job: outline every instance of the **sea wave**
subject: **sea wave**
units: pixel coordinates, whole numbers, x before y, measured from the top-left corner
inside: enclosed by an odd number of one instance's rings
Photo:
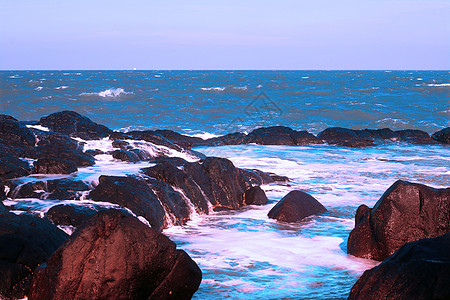
[[[247,86],[230,86],[228,87],[206,87],[200,88],[200,90],[207,91],[219,92],[231,90],[232,91],[245,91],[248,89]]]
[[[44,88],[40,86],[39,86],[35,88],[36,91],[40,91]]]
[[[60,90],[58,89],[66,89],[70,87],[68,86],[59,86],[54,89]]]
[[[79,95],[97,95],[104,98],[109,97],[113,98],[114,97],[121,97],[119,96],[124,95],[135,94],[132,92],[126,92],[124,89],[120,88],[112,88],[99,92],[82,93]]]
[[[441,84],[429,84],[426,86],[441,87],[446,87],[450,86],[450,83],[443,83]]]

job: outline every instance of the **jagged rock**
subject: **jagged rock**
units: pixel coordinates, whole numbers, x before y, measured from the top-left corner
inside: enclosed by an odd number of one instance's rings
[[[99,139],[109,136],[112,132],[110,129],[103,125],[98,124],[92,121],[88,118],[77,113],[73,111],[64,111],[60,112],[54,113],[40,119],[40,125],[44,126],[48,128],[52,131],[62,133],[72,137],[77,137],[88,140]]]
[[[97,213],[102,208],[93,209],[95,208],[78,205],[67,205],[61,204],[52,207],[45,213],[45,217],[52,221],[53,224],[58,225],[71,226],[75,227],[79,227],[86,221],[91,217]]]
[[[1,115],[0,120],[0,144],[4,144],[10,147],[32,147],[35,145],[36,139],[34,135],[31,130],[11,116]]]
[[[245,191],[244,196],[244,201],[246,205],[264,205],[268,203],[268,199],[265,193],[259,186],[255,186]]]
[[[190,299],[200,285],[202,275],[201,271],[195,263],[184,251],[176,249],[176,245],[165,236],[150,228],[131,216],[115,210],[101,211],[89,220],[83,227],[75,232],[64,245],[53,254],[48,261],[35,272],[29,294],[29,300],[69,299]]]
[[[286,222],[297,222],[309,216],[321,213],[328,211],[323,205],[310,195],[302,191],[296,190],[290,192],[279,201],[269,212],[268,217],[279,221]]]
[[[77,171],[77,165],[72,161],[63,159],[55,158],[39,158],[34,164],[34,168],[33,173],[42,174],[69,174]]]
[[[12,213],[4,212],[0,214],[0,299],[7,299],[11,298],[15,299],[22,298],[26,295],[33,270],[40,264],[46,261],[50,256],[67,238],[66,234],[48,221],[41,218],[23,214],[18,216]]]
[[[131,177],[107,176],[102,175],[99,179],[99,185],[89,193],[88,198],[98,201],[114,203],[129,209],[139,216],[143,216],[151,225],[153,229],[160,231],[167,226],[164,209],[157,197],[148,184],[142,179]]]
[[[450,232],[444,235],[430,239],[423,239],[413,242],[407,243],[390,256],[379,265],[365,272],[352,288],[348,299],[352,300],[357,299],[372,300],[379,299],[450,299]]]
[[[450,188],[444,189],[435,189],[424,185],[398,180],[386,191],[372,209],[364,205],[358,208],[355,219],[355,227],[351,232],[348,240],[347,249],[348,253],[358,257],[380,260],[384,260],[405,244],[419,239],[436,237],[450,231]]]
[[[450,144],[450,127],[448,127],[446,128],[434,133],[432,136],[433,139],[441,143],[446,144]]]

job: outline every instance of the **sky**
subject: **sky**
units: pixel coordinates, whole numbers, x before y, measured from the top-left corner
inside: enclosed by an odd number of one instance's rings
[[[28,70],[137,69],[141,70],[164,69],[204,69],[331,70],[450,70],[450,0],[441,1],[395,0],[257,0],[190,0],[129,0],[125,1],[81,0],[0,0],[0,70]]]

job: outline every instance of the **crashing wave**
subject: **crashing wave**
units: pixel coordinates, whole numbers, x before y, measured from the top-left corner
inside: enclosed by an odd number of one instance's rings
[[[97,95],[101,97],[107,98],[108,97],[112,98],[117,97],[124,95],[135,94],[132,92],[126,92],[124,89],[120,88],[111,88],[97,93],[96,92],[90,93],[82,93],[79,95]]]

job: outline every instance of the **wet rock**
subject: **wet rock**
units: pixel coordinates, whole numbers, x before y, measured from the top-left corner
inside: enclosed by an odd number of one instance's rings
[[[138,216],[143,216],[151,225],[153,229],[160,231],[167,226],[164,209],[157,197],[148,184],[144,180],[132,177],[106,176],[102,175],[99,179],[99,185],[89,193],[88,198],[89,198],[95,201],[110,202],[127,208],[134,212]]]
[[[79,227],[86,221],[100,210],[100,208],[95,209],[91,207],[84,206],[78,205],[65,205],[62,204],[51,207],[45,214],[45,217],[50,220],[56,225],[61,225],[68,226]]]
[[[131,146],[130,146],[129,142],[122,140],[116,140],[112,142],[112,147],[117,148],[119,148],[121,150],[126,150],[130,149]]]
[[[113,132],[105,126],[96,123],[92,121],[88,118],[81,115],[73,111],[63,111],[61,112],[54,113],[40,119],[40,125],[48,128],[52,131],[62,133],[72,137],[78,137],[87,140],[101,139],[109,136]]]
[[[163,164],[167,163],[171,164],[175,166],[183,166],[188,163],[185,159],[178,157],[154,157],[149,160],[149,161],[153,163],[159,164]]]
[[[51,180],[47,181],[46,185],[44,188],[48,194],[46,195],[46,199],[50,199],[55,200],[53,199],[64,200],[72,200],[80,198],[80,192],[87,191],[91,189],[91,185],[83,181],[79,180],[73,180],[69,178],[63,179]]]
[[[245,144],[245,142],[246,134],[237,132],[235,132],[218,137],[212,138],[205,140],[206,145],[211,146],[235,145],[237,145]],[[196,144],[193,146],[202,146],[203,144],[204,143],[198,145]]]
[[[444,235],[430,239],[423,239],[405,244],[379,265],[365,272],[352,288],[348,299],[362,299],[366,300],[377,299],[450,299],[450,252],[450,232]]]
[[[165,147],[179,151],[183,151],[183,148],[178,145],[177,145],[166,138],[160,135],[155,133],[155,131],[152,131],[148,130],[146,131],[132,131],[127,133],[127,135],[132,137],[133,139],[138,140],[142,140],[158,145],[165,146]]]
[[[47,132],[33,129],[33,131],[38,138],[38,141],[37,146],[55,146],[63,148],[71,149],[78,150],[76,149],[82,150],[82,145],[77,141],[73,139],[66,135],[58,133],[51,132]]]
[[[35,272],[29,294],[29,300],[66,299],[116,299],[120,298],[127,299],[190,299],[200,285],[202,275],[201,271],[195,263],[184,251],[176,249],[176,245],[165,236],[148,227],[132,216],[113,210],[100,212],[93,217],[81,228],[72,235],[67,242],[52,255],[48,261]]]
[[[10,147],[32,147],[35,145],[36,139],[34,135],[29,128],[28,128],[20,122],[10,116],[5,115],[1,115],[0,122],[0,144],[4,144]]]
[[[90,166],[95,164],[95,160],[93,156],[83,152],[79,149],[70,148],[56,144],[46,144],[48,145],[38,146],[34,148],[27,149],[25,156],[35,159],[45,158],[50,159],[61,159],[69,161],[73,161],[77,166]]]
[[[13,198],[11,199],[22,198],[41,198],[46,191],[45,192],[46,187],[46,183],[43,181],[36,181],[34,182],[30,182],[17,185],[13,186],[8,195],[8,197]]]
[[[1,158],[0,159],[0,178],[7,179],[11,179],[29,175],[31,173],[31,169],[29,163],[18,158],[13,156],[6,156]]]
[[[273,126],[271,127],[262,127],[254,130],[247,135],[245,139],[245,143],[254,143],[264,145],[300,145],[315,144],[319,144],[324,143],[313,135],[305,131],[296,131],[288,127],[282,126]]]
[[[388,128],[385,128],[381,129],[370,129],[356,130],[354,131],[360,139],[365,139],[388,140],[398,140],[398,136],[395,132]]]
[[[246,205],[264,205],[268,203],[268,199],[265,193],[259,186],[255,186],[245,191],[244,196],[244,201]]]
[[[373,140],[367,136],[363,138],[358,136],[355,130],[345,128],[337,127],[332,127],[326,129],[320,133],[316,136],[323,141],[329,144],[350,147],[364,147],[373,146]]]
[[[286,222],[297,222],[309,216],[321,213],[328,211],[324,206],[313,197],[302,191],[296,190],[290,192],[277,203],[269,212],[268,217],[279,221]]]
[[[428,133],[420,130],[415,130],[409,129],[407,130],[403,130],[397,131],[395,132],[399,139],[401,141],[413,144],[436,144],[435,140],[432,139]]]
[[[287,176],[283,176],[274,174],[273,173],[269,173],[270,178],[275,182],[289,182],[290,180]]]
[[[436,237],[450,231],[450,188],[444,189],[435,189],[424,185],[398,180],[386,191],[371,210],[366,205],[358,208],[355,220],[355,227],[351,232],[348,240],[347,249],[348,253],[358,257],[380,260],[384,260],[405,244],[419,239]]]
[[[132,149],[130,150],[116,150],[111,152],[110,154],[116,159],[129,162],[136,162],[149,159],[150,155],[142,150],[138,149]]]
[[[247,169],[239,169],[242,174],[250,184],[250,186],[248,187],[255,186],[259,186],[264,184],[268,184],[274,182],[274,181],[270,175],[270,174],[261,171],[256,169],[251,169],[253,170]]]
[[[6,299],[10,298],[15,299],[23,298],[26,295],[33,270],[40,264],[46,261],[50,256],[68,238],[66,234],[48,221],[40,218],[27,215],[16,215],[12,213],[0,213],[0,299]]]
[[[171,130],[155,130],[154,133],[165,138],[169,140],[173,143],[183,148],[188,149],[192,148],[194,144],[195,145],[197,146],[202,145],[205,143],[203,139],[197,137],[193,137],[180,134]]]
[[[39,158],[34,164],[34,168],[33,173],[42,174],[69,174],[77,171],[77,165],[72,161],[63,159],[55,158]]]
[[[437,132],[432,135],[432,138],[437,141],[444,144],[450,144],[450,127],[448,127],[446,128],[441,130]]]

